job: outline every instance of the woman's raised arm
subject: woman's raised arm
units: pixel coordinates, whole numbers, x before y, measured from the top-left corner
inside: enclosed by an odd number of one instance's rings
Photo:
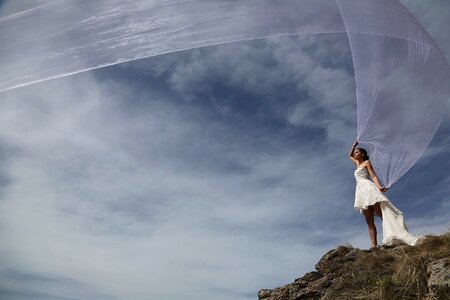
[[[358,144],[358,143],[356,140],[353,144],[351,149],[349,153],[349,159],[353,161],[352,162],[356,165],[358,165],[358,161],[354,158],[354,153],[355,149]]]

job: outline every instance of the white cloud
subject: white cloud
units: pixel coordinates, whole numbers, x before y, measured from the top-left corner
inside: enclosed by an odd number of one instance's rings
[[[201,110],[172,104],[151,94],[147,96],[151,100],[139,110],[119,111],[124,96],[134,96],[133,92],[113,82],[99,82],[87,74],[79,77],[52,82],[5,93],[0,114],[2,143],[15,150],[9,153],[7,176],[11,179],[2,202],[2,258],[4,266],[23,272],[73,279],[104,293],[124,298],[149,297],[164,293],[166,299],[183,297],[227,298],[226,290],[244,294],[274,283],[287,280],[299,270],[309,270],[324,246],[308,245],[319,229],[315,226],[308,233],[301,230],[323,214],[323,207],[343,207],[343,202],[333,200],[345,196],[345,190],[338,190],[347,180],[333,180],[331,175],[323,172],[323,162],[327,160],[327,152],[316,155],[306,148],[302,153],[279,144],[283,139],[260,130],[245,132],[231,124],[212,122]],[[318,191],[314,188],[324,182],[331,182]],[[168,292],[175,280],[179,289]],[[295,227],[299,230],[297,237],[290,237]],[[319,246],[320,251],[310,250]]]

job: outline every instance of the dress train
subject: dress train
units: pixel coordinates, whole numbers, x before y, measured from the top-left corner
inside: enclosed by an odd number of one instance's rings
[[[394,245],[399,241],[407,244],[413,246],[423,237],[421,236],[415,236],[409,233],[407,226],[404,221],[403,213],[399,210],[389,201],[384,201],[379,203],[382,211],[382,217],[383,237],[382,244],[390,246],[390,245]]]
[[[379,190],[375,183],[369,179],[369,173],[367,169],[361,166],[356,169],[355,172],[356,186],[354,207],[362,213],[370,206],[380,202],[382,212],[383,239],[382,243],[389,246],[397,244],[399,241],[410,245],[415,245],[423,236],[414,236],[410,234],[404,220],[403,213],[391,203],[389,199],[381,192]]]

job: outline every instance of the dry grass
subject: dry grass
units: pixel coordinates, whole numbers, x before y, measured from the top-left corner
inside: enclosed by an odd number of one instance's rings
[[[421,244],[413,247],[409,246],[402,246],[398,247],[372,251],[365,251],[354,261],[347,263],[339,272],[341,276],[334,282],[332,291],[327,295],[326,299],[375,299],[380,300],[412,299],[416,300],[421,299],[430,299],[427,284],[427,265],[431,262],[450,256],[450,232],[440,236],[427,236]],[[351,246],[339,246],[340,252],[346,253],[353,249]]]

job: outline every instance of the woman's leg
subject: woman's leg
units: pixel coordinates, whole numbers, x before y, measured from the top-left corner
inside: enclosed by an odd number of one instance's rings
[[[382,212],[381,207],[379,202],[377,202],[377,203],[373,205],[373,208],[376,214],[382,219]]]
[[[377,232],[374,220],[374,210],[373,206],[369,206],[368,209],[364,210],[364,213],[366,221],[368,225],[369,237],[370,235],[371,243],[371,247],[376,247],[377,245]]]

